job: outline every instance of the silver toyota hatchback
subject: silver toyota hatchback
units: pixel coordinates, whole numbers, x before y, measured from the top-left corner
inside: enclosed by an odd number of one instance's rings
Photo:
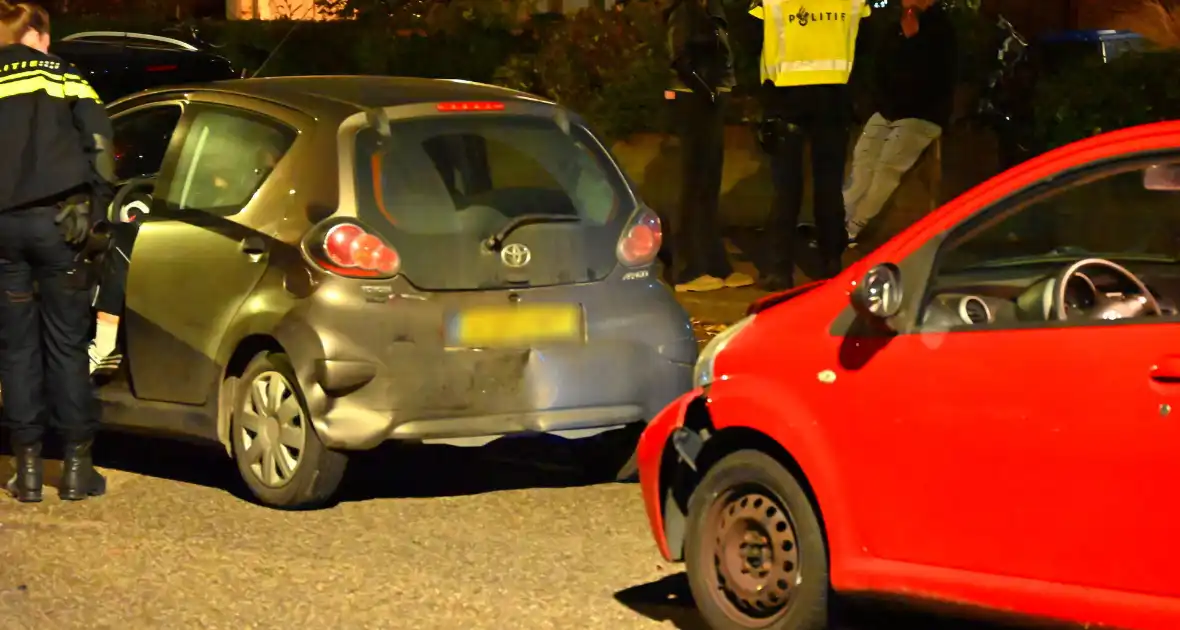
[[[303,77],[246,80],[150,91],[112,103],[123,199],[136,199],[136,225],[119,339],[124,358],[117,374],[100,388],[106,425],[217,440],[235,460],[248,487],[261,502],[278,507],[309,507],[329,501],[340,483],[349,454],[395,440],[478,446],[505,436],[551,434],[573,439],[620,436],[620,475],[641,425],[689,386],[697,350],[689,319],[653,268],[662,238],[660,221],[642,202],[607,150],[575,114],[528,94],[470,82],[372,77]]]

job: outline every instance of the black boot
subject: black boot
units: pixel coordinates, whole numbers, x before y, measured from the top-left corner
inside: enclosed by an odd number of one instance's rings
[[[92,451],[93,439],[83,442],[67,443],[64,448],[63,462],[61,480],[59,487],[59,495],[62,500],[69,501],[77,501],[106,494],[106,479],[93,467]]]
[[[13,445],[16,468],[15,475],[7,482],[7,491],[20,502],[33,503],[42,501],[43,474],[42,447],[40,441],[26,445]]]

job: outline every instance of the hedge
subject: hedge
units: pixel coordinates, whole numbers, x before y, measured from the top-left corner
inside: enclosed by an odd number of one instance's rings
[[[1035,92],[1031,135],[1036,139],[1038,149],[1047,149],[1112,130],[1147,123],[1180,119],[1180,50],[1142,52],[1122,55],[1106,63],[1096,59],[1077,64],[1039,82]]]

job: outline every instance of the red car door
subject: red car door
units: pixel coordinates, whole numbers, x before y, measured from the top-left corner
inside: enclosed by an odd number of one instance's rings
[[[1139,325],[905,335],[894,339],[863,367],[837,379],[853,409],[838,449],[847,462],[848,485],[867,554],[883,559],[989,574],[1151,594],[1180,596],[1180,543],[1177,538],[1177,500],[1180,487],[1180,322],[1158,322]]]
[[[903,289],[931,304],[935,293],[982,294],[993,303],[994,322],[974,327],[960,318],[957,325],[924,327],[916,322],[856,363],[845,360],[833,385],[847,404],[846,423],[836,437],[865,553],[876,558],[952,570],[1135,593],[1180,596],[1180,507],[1180,316],[1148,317],[1112,322],[1097,318],[1100,309],[1078,306],[1066,322],[1040,315],[1041,295],[1039,278],[1070,266],[1071,256],[1145,260],[1139,278],[1174,302],[1180,300],[1176,242],[1180,237],[1180,188],[1149,185],[1143,165],[1161,163],[1180,174],[1180,153],[1173,138],[1166,154],[1137,147],[1093,151],[1048,173],[1029,174],[1025,184],[1011,183],[1012,198],[962,211],[960,221],[926,233],[948,235],[937,255],[929,258],[930,279],[910,280]]]

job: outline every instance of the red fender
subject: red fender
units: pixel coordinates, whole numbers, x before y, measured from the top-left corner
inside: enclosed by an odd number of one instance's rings
[[[830,428],[817,413],[790,390],[781,387],[774,381],[763,379],[755,375],[744,374],[715,382],[708,393],[707,405],[714,427],[720,430],[739,427],[759,432],[771,438],[788,452],[800,466],[815,496],[826,529],[833,578],[839,569],[838,561],[855,557],[857,540],[851,512],[847,504],[834,454],[826,433]]]
[[[698,388],[677,398],[651,420],[640,439],[637,448],[637,457],[642,495],[652,533],[662,556],[668,561],[673,561],[665,531],[660,481],[659,476],[664,450],[673,432],[684,424],[685,414],[690,404],[704,393]]]
[[[652,420],[638,443],[638,456],[641,488],[652,534],[663,557],[670,562],[673,558],[665,532],[659,474],[663,454],[673,432],[684,424],[687,408],[699,397],[706,396],[706,405],[716,429],[744,428],[762,433],[780,444],[796,461],[803,471],[815,495],[826,526],[833,576],[843,569],[839,561],[856,557],[856,536],[848,507],[842,497],[841,484],[823,424],[817,415],[790,391],[779,388],[772,382],[750,375],[742,375],[717,382],[707,392],[698,388],[677,398]]]

